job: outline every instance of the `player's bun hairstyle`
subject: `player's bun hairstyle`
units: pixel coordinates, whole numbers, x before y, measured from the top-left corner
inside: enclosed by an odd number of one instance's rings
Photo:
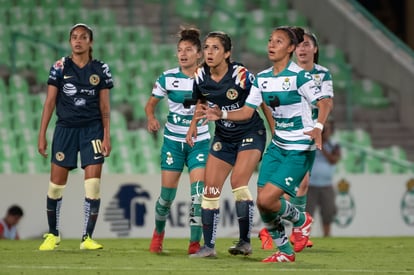
[[[178,44],[183,41],[188,41],[190,42],[197,47],[197,52],[200,52],[201,50],[201,42],[200,38],[201,32],[200,30],[194,27],[182,27],[181,25],[180,30],[177,35],[179,39]]]
[[[87,25],[83,23],[78,23],[74,25],[73,25],[70,30],[70,36],[71,36],[74,30],[75,29],[79,27],[82,27],[87,30],[88,33],[91,41],[93,41],[93,32],[91,28]]]

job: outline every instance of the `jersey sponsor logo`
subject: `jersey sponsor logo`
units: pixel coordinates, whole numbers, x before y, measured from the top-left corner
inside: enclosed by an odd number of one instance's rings
[[[284,82],[282,84],[282,88],[285,90],[289,90],[291,86],[290,80],[289,78],[285,78]]]
[[[276,124],[278,128],[285,128],[294,127],[294,122],[280,122],[276,121]]]
[[[227,98],[231,100],[233,100],[237,98],[238,97],[238,93],[236,89],[232,88],[228,90],[227,89],[226,96]]]
[[[85,106],[86,104],[86,99],[82,98],[75,98],[74,101],[75,106]]]
[[[264,91],[267,87],[268,81],[263,81],[263,84],[262,82],[261,86]]]
[[[96,74],[92,74],[89,79],[90,84],[95,85],[95,86],[99,84],[100,80],[99,76]]]
[[[62,152],[57,152],[55,155],[56,160],[59,161],[63,161],[65,158],[65,154]]]
[[[68,79],[73,77],[74,76],[68,75],[64,75],[64,79]]]
[[[176,88],[180,87],[179,86],[179,82],[180,81],[176,80],[172,82],[172,86]]]
[[[64,84],[63,88],[63,92],[68,96],[72,96],[76,94],[77,90],[75,86],[74,85],[70,83],[65,83],[67,84]]]
[[[213,144],[212,149],[215,151],[220,151],[222,148],[222,144],[221,142],[217,142]]]

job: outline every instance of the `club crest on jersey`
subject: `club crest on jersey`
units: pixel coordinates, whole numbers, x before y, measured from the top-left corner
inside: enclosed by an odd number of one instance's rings
[[[65,158],[65,154],[62,152],[57,152],[55,156],[56,160],[59,161],[63,161]]]
[[[321,85],[321,78],[319,74],[315,74],[314,76],[313,74],[313,78],[316,86],[320,87]]]
[[[232,89],[227,90],[226,95],[227,98],[231,100],[233,100],[237,98],[238,97],[238,93],[236,89],[230,88]]]
[[[222,145],[221,142],[217,142],[213,144],[212,149],[215,151],[220,151],[222,149]]]
[[[91,75],[89,79],[90,83],[90,84],[94,85],[98,85],[100,81],[100,79],[98,75],[96,74],[92,74],[94,75]]]
[[[282,86],[283,90],[289,90],[291,85],[289,78],[285,78],[284,83],[283,81]]]

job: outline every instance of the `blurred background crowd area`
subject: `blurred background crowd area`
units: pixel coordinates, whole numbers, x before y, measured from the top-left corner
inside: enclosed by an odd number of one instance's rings
[[[68,40],[70,27],[79,21],[90,25],[94,31],[93,57],[106,62],[111,67],[115,86],[111,92],[113,151],[105,166],[105,173],[157,173],[159,169],[159,153],[163,133],[153,136],[146,131],[145,104],[150,95],[155,80],[163,71],[176,66],[176,35],[181,25],[194,25],[202,30],[202,36],[213,30],[222,30],[231,35],[233,42],[233,59],[241,62],[255,74],[270,66],[267,57],[267,41],[272,28],[282,25],[303,26],[318,35],[320,50],[320,64],[330,69],[334,79],[335,101],[333,116],[336,123],[335,139],[342,145],[342,159],[338,167],[338,173],[385,173],[398,174],[414,172],[414,127],[412,106],[414,102],[414,95],[409,84],[414,77],[414,56],[409,33],[414,33],[408,12],[414,13],[414,6],[408,1],[395,1],[391,7],[386,6],[389,1],[259,0],[197,0],[126,0],[122,1],[98,0],[0,0],[0,131],[0,173],[48,173],[50,160],[41,158],[37,151],[37,136],[49,69],[55,60],[70,53]],[[160,122],[164,124],[168,110],[164,99],[157,110]],[[52,121],[49,127],[49,139],[54,128]]]

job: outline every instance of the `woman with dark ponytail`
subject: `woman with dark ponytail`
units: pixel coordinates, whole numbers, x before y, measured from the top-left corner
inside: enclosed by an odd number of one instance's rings
[[[231,121],[238,121],[248,119],[263,102],[267,105],[273,116],[273,120],[267,120],[274,129],[272,141],[268,146],[263,158],[259,173],[257,205],[262,219],[274,242],[279,250],[275,253],[262,261],[264,262],[295,262],[295,252],[303,251],[308,241],[312,222],[312,218],[308,213],[301,211],[284,198],[284,193],[294,198],[302,180],[311,168],[315,157],[315,149],[321,149],[322,143],[322,129],[332,108],[332,102],[321,95],[321,91],[315,83],[311,75],[291,60],[293,54],[298,44],[304,40],[304,29],[282,26],[274,29],[270,36],[268,44],[268,56],[273,66],[259,73],[255,79],[244,107],[236,111],[226,112],[216,108],[206,108],[204,117],[210,120],[215,120],[225,117]],[[292,222],[293,228],[294,247],[292,248],[287,237],[282,219]],[[312,116],[312,108],[318,108],[318,116],[316,122]]]

